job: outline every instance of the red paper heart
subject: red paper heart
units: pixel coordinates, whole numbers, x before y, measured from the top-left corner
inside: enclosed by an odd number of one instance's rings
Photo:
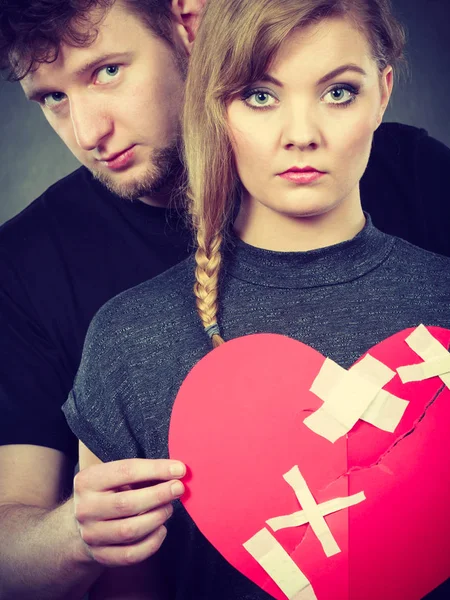
[[[180,389],[173,408],[169,437],[170,456],[185,461],[190,470],[185,480],[187,491],[182,500],[188,512],[206,537],[232,565],[276,599],[285,600],[286,596],[242,545],[264,527],[267,519],[301,510],[295,494],[282,476],[297,464],[317,503],[365,491],[366,501],[324,517],[342,552],[327,558],[310,524],[278,531],[273,534],[308,578],[319,600],[418,600],[440,584],[450,575],[450,521],[447,510],[450,505],[450,392],[438,377],[404,385],[397,376],[383,388],[410,403],[401,421],[392,435],[360,420],[349,434],[332,444],[306,427],[302,421],[323,402],[309,390],[325,359],[320,353],[297,341],[276,334],[259,334],[232,340],[205,356],[191,371]],[[391,337],[372,348],[368,353],[395,371],[398,366],[423,362],[406,344],[405,339],[413,330],[408,329]],[[450,331],[430,326],[429,331],[448,349],[450,342]]]

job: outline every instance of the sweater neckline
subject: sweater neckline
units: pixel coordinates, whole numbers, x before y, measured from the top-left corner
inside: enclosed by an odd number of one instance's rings
[[[373,224],[369,215],[365,212],[366,222],[362,230],[352,239],[331,246],[304,252],[281,252],[262,249],[249,245],[236,237],[232,237],[224,254],[224,271],[233,277],[263,287],[274,287],[287,289],[321,287],[345,283],[361,277],[378,267],[390,254],[395,244],[396,238],[379,231]]]

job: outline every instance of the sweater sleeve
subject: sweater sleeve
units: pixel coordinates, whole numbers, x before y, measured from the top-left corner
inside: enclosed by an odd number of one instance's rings
[[[99,311],[91,322],[85,341],[82,358],[72,389],[62,409],[71,430],[96,456],[104,462],[126,458],[143,457],[144,453],[133,433],[139,420],[138,405],[132,402],[133,394],[133,385],[129,378],[127,367],[114,323],[114,312],[111,301]],[[132,404],[134,410],[129,410]]]

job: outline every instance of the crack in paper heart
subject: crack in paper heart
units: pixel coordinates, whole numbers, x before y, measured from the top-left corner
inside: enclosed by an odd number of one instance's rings
[[[429,409],[446,389],[446,385],[444,383],[425,407],[423,412],[416,420],[410,430],[409,430],[396,439],[382,455],[373,463],[367,466],[362,466],[356,465],[351,467],[344,473],[340,475],[319,491],[325,491],[332,485],[342,478],[351,475],[351,473],[371,469],[375,467],[379,467],[388,454],[392,452],[397,445],[407,437],[413,434],[420,422],[425,418],[426,414]],[[389,469],[384,469],[388,472],[392,474]]]

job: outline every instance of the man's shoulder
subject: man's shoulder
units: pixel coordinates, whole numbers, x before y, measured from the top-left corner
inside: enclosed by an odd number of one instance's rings
[[[377,158],[384,158],[384,162],[395,161],[403,161],[416,164],[419,160],[421,164],[430,159],[434,161],[444,158],[448,162],[448,149],[443,142],[429,135],[427,130],[413,126],[395,122],[382,123],[375,132],[373,140],[372,154]]]
[[[381,124],[375,132],[373,142],[373,152],[383,153],[388,152],[392,155],[398,155],[404,153],[410,154],[414,152],[417,145],[423,140],[429,137],[428,133],[425,129],[396,122],[386,122]]]
[[[54,224],[56,220],[60,224],[65,222],[69,223],[75,209],[78,213],[83,213],[84,207],[88,204],[90,199],[95,192],[92,186],[90,173],[83,167],[81,167],[53,184],[15,216],[10,219],[0,227],[0,237],[2,249],[7,247],[9,243],[14,243],[21,239],[25,241],[42,235],[47,229],[50,224]]]

